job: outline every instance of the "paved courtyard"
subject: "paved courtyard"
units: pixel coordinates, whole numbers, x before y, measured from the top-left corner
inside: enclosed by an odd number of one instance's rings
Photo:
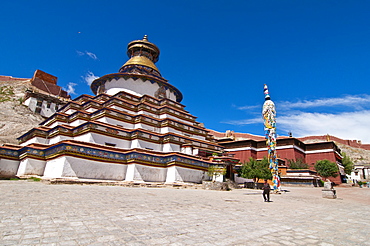
[[[152,188],[131,188],[115,186],[81,185],[52,185],[40,182],[20,181],[0,181],[0,245],[324,245],[370,245],[370,188],[337,188],[338,199],[333,200],[321,198],[321,188],[283,187],[286,192],[279,195],[273,194],[271,203],[263,202],[261,191],[246,189],[227,191],[215,191],[196,189]]]

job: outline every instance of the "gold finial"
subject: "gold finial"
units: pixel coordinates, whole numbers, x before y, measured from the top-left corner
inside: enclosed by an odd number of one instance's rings
[[[143,40],[148,41],[147,37],[149,36],[145,35],[144,34]]]

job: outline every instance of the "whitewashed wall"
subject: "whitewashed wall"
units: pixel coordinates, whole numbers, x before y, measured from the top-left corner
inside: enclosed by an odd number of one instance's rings
[[[72,178],[96,179],[109,180],[123,180],[126,175],[127,166],[122,164],[116,164],[104,162],[89,160],[82,159],[74,157],[65,156],[48,161],[45,168],[44,176],[48,178],[73,177]]]
[[[202,180],[208,179],[208,177],[204,171],[174,166],[167,168],[167,174],[166,183],[186,182],[201,183]]]
[[[41,110],[39,114],[45,117],[49,117],[54,114],[57,110],[56,109],[56,104],[53,102],[50,103],[48,108],[48,101],[46,100],[41,100],[42,102],[41,106]],[[31,111],[35,112],[38,107],[37,104],[37,98],[31,97],[27,99],[23,104],[29,107]]]
[[[42,176],[44,172],[46,162],[41,160],[26,158],[21,161],[17,172],[17,176],[32,175],[37,175]]]
[[[151,83],[150,81],[146,80],[144,81],[140,79],[135,80],[131,78],[127,79],[127,80],[123,78],[119,78],[118,80],[114,79],[110,81],[105,83],[106,94],[113,95],[121,91],[124,91],[131,94],[139,96],[148,95],[155,97],[155,94],[157,90],[158,90],[160,86],[156,83]],[[169,99],[176,101],[176,98],[174,94],[167,89],[166,94]]]
[[[127,170],[125,181],[146,182],[164,182],[166,179],[166,172],[167,172],[166,168],[154,167],[136,164],[129,164]]]
[[[12,160],[1,158],[0,159],[0,177],[5,177],[5,178],[9,177],[13,177],[17,174],[20,162],[17,160]]]

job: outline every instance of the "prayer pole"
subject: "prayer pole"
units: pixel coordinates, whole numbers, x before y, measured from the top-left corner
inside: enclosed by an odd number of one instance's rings
[[[264,121],[264,125],[266,141],[268,152],[269,167],[271,171],[272,175],[273,188],[274,192],[278,192],[280,189],[280,180],[278,168],[278,163],[276,151],[276,114],[275,105],[271,99],[269,94],[267,85],[265,83],[264,87],[265,101],[263,105],[262,113]]]

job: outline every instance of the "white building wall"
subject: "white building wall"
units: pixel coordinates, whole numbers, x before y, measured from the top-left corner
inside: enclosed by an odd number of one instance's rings
[[[141,140],[140,141],[139,139],[141,148],[152,150],[159,151],[161,151],[161,147],[160,144],[158,144],[154,143]]]
[[[105,123],[110,124],[114,126],[119,126],[129,129],[133,129],[133,124],[118,120],[107,117],[103,117],[96,120],[96,121]]]
[[[197,139],[205,141],[206,138],[202,136],[196,135],[191,135],[191,137]]]
[[[114,147],[126,149],[130,148],[131,144],[131,141],[129,141],[122,139],[112,137],[98,134],[94,133],[90,133],[90,142],[97,143],[97,144],[108,145],[105,143],[111,144],[115,144],[116,146]]]
[[[35,143],[48,144],[48,140],[44,139],[46,138],[36,137],[34,137],[21,144],[19,145],[24,146],[26,146],[30,144]]]
[[[93,108],[89,108],[87,109],[86,110],[86,111],[91,113],[96,111],[99,109]]]
[[[55,104],[53,103],[48,104],[48,102],[47,101],[43,101],[42,105],[41,112],[40,114],[45,117],[49,117],[55,113],[56,112],[55,108]],[[48,106],[49,104],[49,108]]]
[[[160,128],[160,130],[162,134],[169,133],[176,133],[181,135],[182,133],[182,132],[172,128],[168,127],[162,127],[164,128]]]
[[[189,120],[184,120],[180,118],[167,114],[163,114],[159,115],[160,120],[161,119],[165,119],[167,118],[175,120],[188,124],[193,124],[193,122]]]
[[[162,151],[165,152],[179,152],[181,151],[181,147],[178,145],[169,143],[165,143],[164,145],[163,143]]]
[[[55,122],[48,127],[53,128],[59,125],[66,124],[65,122],[61,122],[57,121]]]
[[[25,105],[29,107],[31,111],[35,112],[37,101],[37,99],[32,97],[28,98],[26,101],[25,99],[24,105]]]
[[[73,126],[75,126],[73,127],[79,126],[87,122],[86,120],[82,120],[79,119],[75,120],[68,125]]]
[[[62,157],[49,161],[46,165],[44,176],[48,178],[59,178],[63,177],[92,179],[113,180],[123,180],[126,175],[127,166],[122,164],[118,164],[96,161],[67,156],[68,157]]]
[[[37,175],[42,176],[44,172],[46,162],[41,160],[26,158],[21,161],[17,172],[17,176],[33,175]]]
[[[130,79],[119,78],[118,80],[114,79],[110,81],[105,83],[105,86],[106,94],[113,95],[121,91],[124,91],[131,94],[138,96],[149,95],[153,97],[155,97],[155,93],[159,88],[160,87],[157,83],[153,83],[147,80],[138,79],[136,80],[129,78]],[[167,88],[166,93],[167,97],[172,100],[176,101],[176,98],[174,94],[168,89]]]
[[[48,142],[50,145],[53,144],[57,143],[64,140],[73,140],[73,138],[68,136],[58,135],[54,137],[53,137],[48,140]]]
[[[56,104],[53,102],[48,103],[48,101],[46,100],[39,100],[37,98],[31,97],[26,100],[25,101],[23,104],[29,107],[31,111],[36,112],[38,107],[39,108],[40,108],[39,114],[45,117],[49,117],[54,114],[57,110],[56,109]],[[37,105],[37,102],[40,101],[42,102],[40,106]]]
[[[205,140],[205,137],[197,135],[195,135],[185,132],[177,130],[171,127],[161,127],[163,128],[159,128],[160,133],[164,134],[167,133],[177,133],[177,134],[201,140]]]
[[[129,164],[127,170],[125,181],[146,182],[163,182],[166,180],[166,176],[167,172],[166,168],[153,167],[149,166],[142,165],[136,164]]]
[[[66,157],[61,157],[47,161],[44,172],[44,178],[59,178],[63,177],[63,173],[64,167],[66,161]],[[68,176],[71,177],[77,177],[75,176]]]
[[[368,180],[370,179],[370,168],[368,167],[358,165],[356,166],[355,166],[350,175],[347,175],[349,182],[355,182],[359,181]]]
[[[125,108],[115,105],[112,105],[107,108],[110,108],[115,109],[125,113],[135,114],[137,113],[131,110],[129,110]]]
[[[150,116],[154,118],[158,118],[158,116],[156,114],[150,113],[146,111],[142,110],[141,110],[136,113],[139,115],[146,115]]]
[[[69,114],[69,115],[74,113],[75,112],[77,111],[73,109],[69,109],[63,113],[68,114]]]
[[[174,166],[171,167],[167,168],[167,172],[166,183],[187,182],[201,183],[203,179],[207,179],[205,171]]]
[[[16,160],[12,160],[1,158],[0,159],[0,177],[15,177],[17,174],[20,162],[21,161]]]

